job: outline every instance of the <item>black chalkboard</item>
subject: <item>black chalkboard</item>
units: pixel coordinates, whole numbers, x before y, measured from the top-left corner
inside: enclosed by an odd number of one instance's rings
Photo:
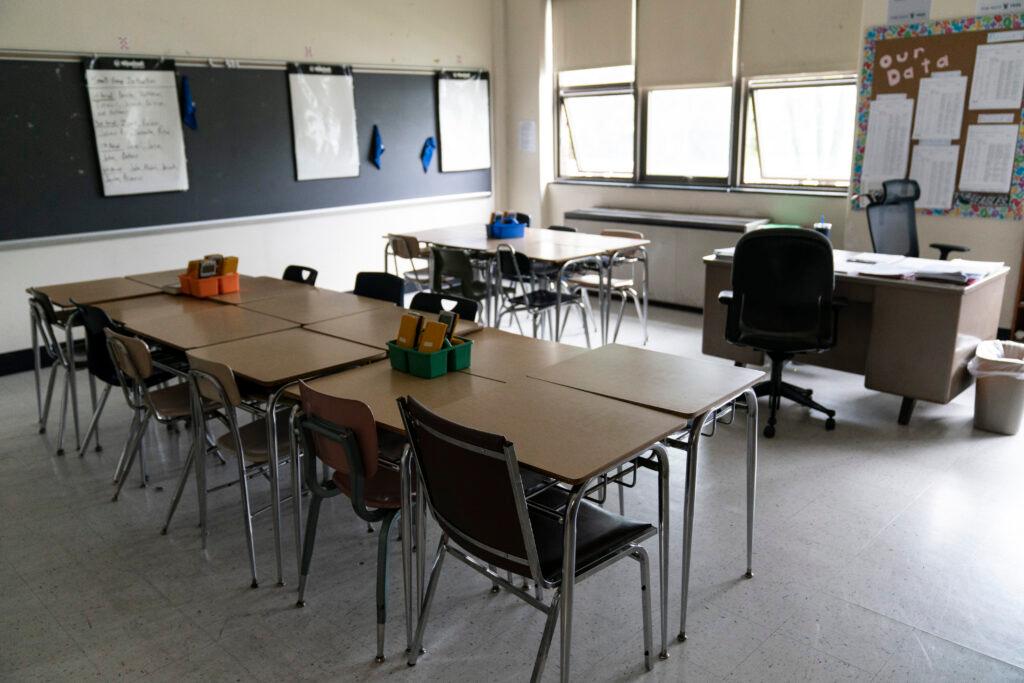
[[[82,64],[35,61],[0,61],[0,241],[25,239],[319,209],[413,198],[491,191],[490,170],[439,173],[436,153],[429,171],[424,174],[419,156],[426,137],[437,137],[435,77],[429,74],[354,74],[358,137],[362,158],[359,177],[296,182],[287,74],[282,70],[208,68],[179,66],[178,75],[188,76],[197,108],[198,130],[183,129],[191,188],[185,192],[103,197]],[[368,160],[372,127],[378,125],[386,151],[379,171]]]

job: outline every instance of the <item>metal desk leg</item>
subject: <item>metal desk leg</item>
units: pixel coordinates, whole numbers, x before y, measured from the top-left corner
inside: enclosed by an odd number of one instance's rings
[[[68,317],[65,328],[67,361],[68,363],[68,387],[70,394],[73,417],[75,437],[75,450],[77,451],[80,446],[80,433],[76,381],[77,369],[74,354],[74,346],[73,329],[74,319],[78,315],[77,310]]]
[[[755,516],[757,453],[758,415],[758,407],[756,394],[753,389],[748,389],[744,394],[747,407],[747,542],[747,570],[745,576],[750,579],[753,575],[752,570],[753,535]]]
[[[694,416],[687,451],[687,467],[685,485],[685,496],[682,559],[682,581],[680,628],[678,639],[681,643],[685,638],[689,578],[692,548],[697,463],[702,430],[708,414],[704,413]]]
[[[400,464],[401,480],[401,524],[403,584],[407,643],[406,654],[410,653],[413,643],[415,619],[419,616],[413,608],[413,601],[412,538],[413,533],[412,526],[412,457],[410,448],[407,444],[403,450]]]
[[[30,306],[30,323],[31,343],[34,365],[33,365],[38,415],[41,428],[42,427],[43,413],[41,381],[41,360],[38,341],[38,328],[34,311]]]
[[[560,646],[560,680],[564,683],[570,681],[571,642],[573,607],[573,599],[576,565],[576,538],[578,513],[589,482],[585,482],[580,486],[575,487],[572,491],[565,509],[563,549],[563,567],[561,593]]]
[[[198,408],[194,408],[192,412],[191,428],[193,444],[195,451],[194,463],[199,509],[201,544],[202,550],[206,551],[208,536],[207,511],[207,493],[206,466],[208,454],[208,445],[206,439],[206,429],[204,417]],[[200,402],[194,395],[192,404],[196,406]]]
[[[298,406],[294,406],[289,416],[289,441],[291,445],[292,455],[290,471],[292,490],[293,524],[297,565],[297,576],[301,576],[303,539],[302,491],[302,478],[301,463],[297,441],[294,436],[294,429],[295,421],[298,411]]]
[[[641,258],[640,259],[643,265],[643,282],[641,292],[643,316],[642,326],[643,344],[646,345],[649,340],[649,263],[646,248],[642,247],[640,249]]]
[[[670,478],[668,453],[662,445],[658,444],[652,448],[659,465],[659,488],[658,492],[660,521],[658,532],[659,538],[659,573],[660,607],[661,649],[659,656],[662,660],[669,657],[667,649],[668,633],[668,590],[670,543]]]
[[[425,538],[426,514],[425,496],[418,494],[415,498],[415,513],[414,518],[415,524],[417,570],[417,604],[422,606],[426,587],[425,580],[426,542]],[[419,477],[419,473],[415,470],[414,463],[410,465],[417,480],[417,487],[420,492],[425,491],[423,482]]]
[[[277,575],[277,586],[285,586],[283,578],[283,560],[281,542],[281,506],[279,480],[279,455],[276,440],[276,412],[277,404],[284,391],[289,385],[284,385],[268,396],[266,421],[267,429],[267,439],[269,456],[272,512]]]

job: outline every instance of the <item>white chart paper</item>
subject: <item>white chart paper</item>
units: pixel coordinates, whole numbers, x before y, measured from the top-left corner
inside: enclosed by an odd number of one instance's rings
[[[175,70],[86,69],[86,80],[101,171],[104,196],[110,196],[188,190],[188,180],[183,138],[179,112]]]
[[[959,150],[959,145],[935,145],[919,144],[914,147],[909,178],[916,180],[920,186],[921,196],[916,202],[916,208],[941,209],[951,209],[955,188]]]
[[[980,15],[1001,14],[1020,12],[1024,9],[1024,0],[978,0],[976,14]]]
[[[913,134],[914,139],[942,140],[946,141],[960,139],[963,111],[968,78],[952,71],[949,75],[935,74],[920,80]]]
[[[883,181],[898,178],[904,178],[906,174],[914,105],[914,99],[898,96],[880,96],[870,103],[866,145],[861,179],[864,190],[880,189]]]
[[[359,175],[359,154],[357,136],[353,78],[350,74],[332,73],[289,73],[289,81],[297,181],[329,178],[354,177]],[[321,67],[330,72],[332,67]],[[317,67],[303,66],[308,69]]]
[[[453,78],[441,76],[438,80],[438,96],[441,172],[483,169],[491,167],[490,136],[489,84],[488,78]]]
[[[1009,191],[1018,133],[1017,125],[969,125],[959,188],[964,191],[998,193],[1005,193]]]
[[[969,104],[970,108],[977,110],[1000,109],[1016,109],[1020,107],[1022,94],[1024,90],[1024,42],[1011,42],[1009,43],[991,43],[978,46],[977,50]]]

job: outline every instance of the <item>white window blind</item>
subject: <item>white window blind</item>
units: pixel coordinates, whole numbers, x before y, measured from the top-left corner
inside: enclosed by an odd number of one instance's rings
[[[735,19],[735,2],[731,0],[637,0],[637,82],[640,89],[652,87],[728,83],[732,78],[732,60]]]
[[[552,9],[553,48],[555,64],[557,71],[633,64],[633,0],[553,0]]]
[[[860,33],[861,3],[848,0],[743,0],[740,21],[739,66],[741,75],[745,77],[837,71],[856,71],[859,63],[861,37]]]

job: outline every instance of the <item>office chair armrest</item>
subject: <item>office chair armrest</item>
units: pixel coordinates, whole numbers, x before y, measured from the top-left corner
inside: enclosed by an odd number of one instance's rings
[[[948,257],[951,252],[961,252],[965,253],[970,251],[970,248],[964,246],[945,243],[931,243],[929,247],[936,249],[940,252],[940,260],[948,260]]]
[[[721,304],[728,306],[733,302],[733,292],[730,290],[721,290],[718,296],[718,299]]]

